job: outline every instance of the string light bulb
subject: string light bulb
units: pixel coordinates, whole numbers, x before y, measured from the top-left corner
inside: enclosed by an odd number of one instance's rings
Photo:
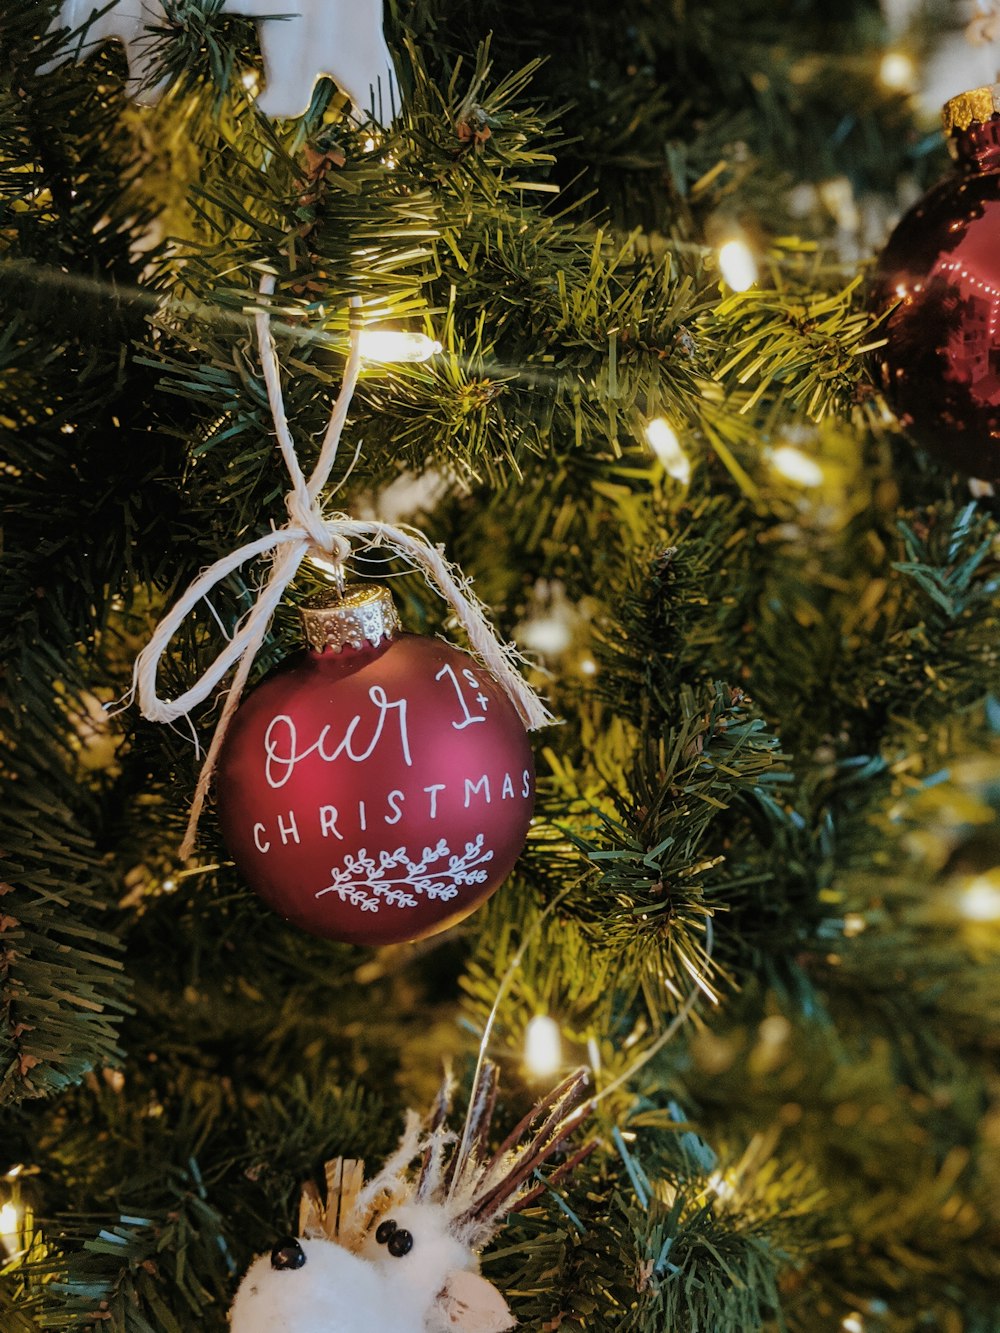
[[[568,600],[563,583],[557,580],[537,580],[532,598],[532,605],[528,617],[515,630],[516,639],[531,651],[550,657],[563,655],[573,643],[576,625],[581,618],[580,610]]]
[[[20,1247],[20,1236],[22,1215],[21,1210],[14,1201],[9,1201],[0,1206],[0,1241],[9,1256],[13,1257],[18,1251]]]
[[[528,621],[523,627],[520,634],[521,641],[529,650],[550,656],[557,656],[565,652],[572,643],[573,635],[572,627],[567,617],[552,614]]]
[[[735,292],[742,292],[748,290],[757,282],[759,274],[756,258],[748,245],[742,239],[731,239],[723,244],[718,251],[718,262],[724,281]]]
[[[648,444],[668,475],[685,485],[689,483],[691,475],[691,462],[681,445],[675,430],[665,418],[658,417],[648,422],[645,428],[645,436]]]
[[[864,1333],[865,1327],[865,1323],[863,1318],[858,1312],[852,1312],[843,1319],[841,1325],[842,1333]]]
[[[442,344],[421,333],[401,330],[383,329],[364,329],[360,336],[360,351],[363,359],[383,363],[417,363],[426,361],[442,351]]]
[[[548,1077],[558,1072],[563,1064],[561,1034],[558,1024],[548,1015],[537,1015],[528,1022],[525,1033],[525,1064],[530,1073],[539,1078]]]
[[[910,92],[915,88],[917,79],[915,66],[912,60],[906,53],[899,51],[888,51],[883,55],[879,68],[879,81],[889,90],[899,92]]]
[[[735,1187],[731,1181],[727,1179],[721,1171],[715,1171],[708,1180],[708,1186],[720,1201],[725,1202],[731,1199],[735,1194]]]
[[[823,480],[823,471],[816,461],[795,447],[785,445],[774,450],[770,458],[772,466],[785,478],[804,486],[812,487],[820,485]]]
[[[374,152],[379,148],[379,144],[374,135],[368,134],[364,141],[364,152],[369,154]],[[382,160],[382,164],[392,171],[397,166],[396,161],[392,154],[387,154]]]
[[[994,872],[978,876],[969,882],[960,895],[959,908],[961,915],[970,921],[985,923],[1000,921],[1000,877]]]

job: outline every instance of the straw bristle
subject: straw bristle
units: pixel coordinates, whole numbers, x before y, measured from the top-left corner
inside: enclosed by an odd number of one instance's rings
[[[556,1153],[581,1122],[588,1108],[579,1103],[588,1083],[587,1070],[577,1070],[552,1091],[519,1123],[487,1163],[478,1165],[471,1156],[457,1167],[456,1182],[463,1187],[455,1190],[456,1200],[463,1205],[453,1221],[453,1230],[477,1249],[488,1240],[503,1217],[516,1208],[529,1177]]]
[[[326,1195],[324,1200],[314,1182],[308,1182],[303,1186],[299,1214],[299,1234],[305,1237],[321,1237],[334,1241],[348,1248],[355,1248],[354,1221],[358,1196],[364,1184],[364,1162],[356,1159],[336,1158],[326,1163],[324,1169]]]
[[[357,1253],[376,1218],[404,1200],[435,1204],[446,1209],[452,1234],[476,1252],[489,1241],[504,1217],[533,1201],[552,1183],[565,1177],[595,1146],[586,1145],[555,1170],[548,1185],[529,1185],[532,1176],[559,1151],[587,1114],[591,1102],[581,1100],[588,1084],[588,1071],[577,1070],[544,1097],[519,1122],[496,1151],[489,1155],[487,1145],[497,1099],[498,1070],[487,1061],[471,1097],[463,1142],[456,1147],[456,1136],[446,1125],[454,1085],[447,1072],[429,1117],[423,1122],[411,1111],[398,1147],[372,1179],[365,1183],[362,1161],[336,1158],[325,1166],[326,1199],[312,1182],[304,1186],[300,1208],[300,1235],[325,1237]]]

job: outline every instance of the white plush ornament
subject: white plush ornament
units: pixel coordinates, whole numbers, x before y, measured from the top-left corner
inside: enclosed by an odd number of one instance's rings
[[[307,109],[316,80],[326,74],[349,96],[357,112],[372,112],[373,118],[390,124],[397,108],[398,97],[392,60],[383,33],[383,0],[285,0],[294,16],[259,24],[260,41],[267,87],[257,99],[257,106],[268,116],[289,117],[300,115]],[[273,0],[225,0],[223,11],[257,19],[281,12],[282,6]]]
[[[298,1245],[305,1259],[301,1268],[274,1268],[271,1256],[263,1255],[253,1262],[241,1284],[231,1310],[231,1327],[241,1333],[375,1333],[381,1326],[399,1333],[424,1333],[424,1324],[413,1306],[400,1305],[374,1266],[336,1243],[322,1239],[303,1239]]]
[[[307,110],[317,78],[327,75],[350,97],[356,111],[390,123],[399,102],[392,60],[384,37],[382,0],[224,0],[223,12],[260,20],[258,29],[267,85],[256,101],[261,111],[272,117],[295,117]],[[69,59],[83,59],[111,37],[124,43],[129,66],[131,94],[141,101],[155,102],[165,87],[164,81],[150,85],[152,26],[164,27],[168,21],[161,0],[117,0],[108,11],[95,18],[61,55],[39,68],[43,74]],[[67,28],[72,32],[82,28],[103,6],[92,0],[64,0],[49,32]]]
[[[90,0],[63,0],[59,13],[50,26],[49,33],[70,29],[64,52],[40,67],[38,73],[46,74],[69,59],[81,61],[93,53],[108,39],[117,39],[125,47],[130,75],[128,85],[130,95],[142,102],[152,103],[158,99],[166,85],[166,81],[151,83],[153,64],[149,48],[155,36],[149,29],[165,22],[166,16],[159,0],[119,0],[102,14],[97,11],[107,8]]]
[[[398,1149],[375,1177],[365,1184],[362,1163],[340,1159],[327,1164],[325,1201],[311,1183],[303,1191],[299,1222],[301,1239],[288,1237],[253,1262],[239,1287],[230,1314],[232,1333],[506,1333],[516,1325],[502,1294],[478,1273],[478,1254],[508,1214],[536,1198],[544,1187],[530,1184],[536,1170],[566,1141],[589,1107],[580,1104],[587,1073],[579,1071],[554,1090],[493,1154],[487,1149],[487,1135],[496,1096],[496,1070],[487,1063],[482,1081],[473,1095],[460,1145],[445,1126],[451,1088],[447,1082],[428,1125],[411,1114]],[[554,1174],[561,1177],[590,1150],[585,1147]]]

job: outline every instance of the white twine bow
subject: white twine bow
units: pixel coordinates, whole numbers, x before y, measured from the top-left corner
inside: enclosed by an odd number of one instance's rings
[[[420,570],[429,585],[450,605],[467,635],[475,656],[500,684],[530,731],[552,722],[552,716],[519,672],[524,660],[513,644],[500,642],[468,580],[417,528],[351,518],[341,512],[325,516],[319,499],[335,462],[343,428],[360,372],[360,329],[352,323],[350,349],[341,389],[333,408],[316,466],[307,479],[299,464],[284,408],[277,353],[266,308],[256,313],[256,327],[264,377],[279,448],[293,484],[285,499],[290,519],[284,526],[240,547],[201,573],[159,625],[134,665],[133,686],[142,714],[151,721],[173,722],[204,701],[234,665],[238,665],[201,771],[179,855],[185,861],[193,851],[198,824],[221,745],[275,611],[303,560],[312,553],[320,554],[341,571],[352,550],[352,541],[359,543],[358,549],[387,548]],[[160,659],[189,613],[216,585],[248,561],[271,554],[272,567],[255,603],[229,642],[193,686],[172,701],[159,699],[156,682]],[[274,276],[266,274],[259,285],[262,296],[274,294]],[[360,306],[360,298],[352,298],[351,307]]]

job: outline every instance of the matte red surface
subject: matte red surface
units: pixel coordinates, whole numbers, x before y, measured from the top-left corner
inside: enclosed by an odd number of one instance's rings
[[[219,814],[224,839],[245,880],[279,913],[313,934],[355,943],[378,944],[422,938],[461,920],[487,898],[509,873],[523,845],[534,804],[534,765],[527,734],[512,704],[494,680],[468,655],[442,641],[404,634],[374,650],[297,654],[249,695],[236,714],[220,755],[217,773]]]
[[[900,221],[880,259],[874,305],[879,312],[900,301],[884,327],[887,345],[877,353],[882,386],[902,425],[916,441],[960,471],[987,480],[1000,480],[1000,116],[975,126],[953,138],[960,166],[952,176],[932,188]]]

